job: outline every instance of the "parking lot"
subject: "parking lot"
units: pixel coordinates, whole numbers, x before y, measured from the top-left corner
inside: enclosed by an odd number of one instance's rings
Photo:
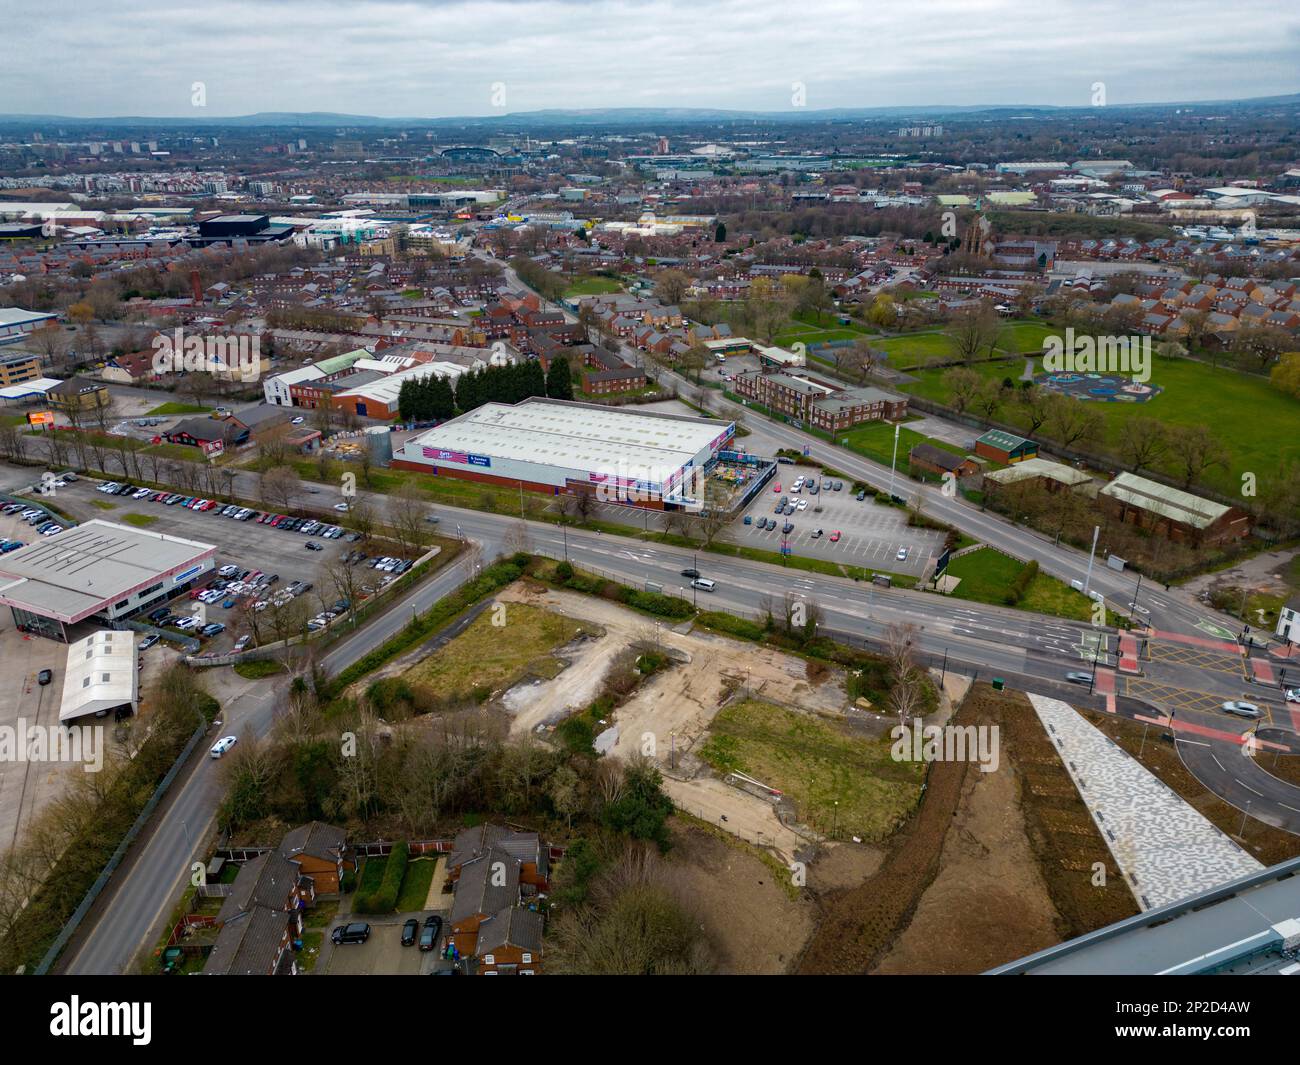
[[[445,948],[449,911],[421,911],[379,917],[371,916],[341,916],[330,924],[330,930],[354,922],[364,922],[370,926],[371,934],[365,943],[331,943],[328,932],[318,970],[328,975],[423,975],[438,969],[450,969],[453,963],[440,956]],[[434,950],[424,951],[416,945],[403,946],[401,940],[405,920],[414,919],[420,926],[431,912],[436,912],[444,922]]]
[[[876,503],[870,496],[859,502],[849,483],[836,479],[843,487],[838,491],[818,487],[817,494],[810,494],[804,485],[796,492],[793,487],[800,477],[811,476],[804,468],[785,466],[720,538],[777,552],[785,540],[792,554],[829,559],[847,564],[919,577],[931,559],[943,552],[944,532],[909,527],[905,510]],[[774,511],[782,496],[797,508],[794,513],[777,515]],[[901,549],[906,549],[906,559],[897,557]],[[787,524],[793,527],[788,535],[782,532]]]
[[[231,649],[239,637],[250,632],[249,612],[263,602],[259,615],[290,599],[289,590],[298,582],[298,596],[309,604],[303,619],[324,619],[310,628],[327,624],[343,611],[332,609],[340,596],[327,567],[341,559],[358,555],[361,549],[346,530],[337,525],[338,533],[327,537],[318,528],[310,535],[260,522],[254,510],[246,521],[223,513],[224,507],[216,503],[208,510],[193,509],[180,502],[169,505],[154,499],[154,491],[142,496],[110,494],[96,490],[102,482],[82,480],[59,490],[59,497],[73,503],[79,512],[95,512],[100,518],[217,545],[216,571],[193,590],[213,586],[204,603],[187,593],[169,602],[173,616],[197,618],[203,624],[224,626],[224,630],[202,640],[205,652],[222,653]],[[373,557],[353,564],[361,570],[355,581],[359,591],[375,590],[397,577],[397,565],[384,572],[367,568]],[[264,641],[276,639],[269,624],[259,633]],[[198,627],[186,620],[187,636],[199,637]],[[164,618],[154,619],[169,629],[177,628]],[[368,543],[366,553],[380,551],[381,547]]]

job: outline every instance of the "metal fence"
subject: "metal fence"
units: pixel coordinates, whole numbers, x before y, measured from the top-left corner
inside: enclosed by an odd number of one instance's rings
[[[128,849],[138,836],[197,745],[204,739],[209,724],[205,721],[199,724],[122,839],[97,878],[91,886],[34,971],[37,976],[47,974],[63,949],[76,931],[114,873],[120,865]]]

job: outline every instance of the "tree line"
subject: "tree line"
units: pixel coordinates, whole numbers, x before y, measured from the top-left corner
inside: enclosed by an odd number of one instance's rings
[[[572,400],[574,396],[571,371],[566,357],[551,360],[549,370],[543,371],[540,361],[535,359],[499,366],[487,366],[462,374],[453,385],[449,378],[434,374],[404,381],[399,392],[399,413],[403,421],[442,421],[492,402],[513,404],[532,397]]]

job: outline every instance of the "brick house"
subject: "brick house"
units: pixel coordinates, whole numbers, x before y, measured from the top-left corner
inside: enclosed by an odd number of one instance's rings
[[[774,371],[748,371],[736,375],[733,381],[735,393],[753,399],[774,411],[794,418],[806,424],[832,432],[838,432],[867,421],[900,419],[906,412],[908,400],[872,387],[844,388],[819,379],[809,374]]]
[[[913,469],[938,474],[951,473],[958,478],[973,476],[980,472],[980,466],[968,456],[958,455],[933,445],[923,443],[913,446],[909,453],[909,464]]]

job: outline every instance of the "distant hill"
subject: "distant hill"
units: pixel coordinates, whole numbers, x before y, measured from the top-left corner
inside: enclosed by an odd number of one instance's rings
[[[26,114],[0,114],[0,124],[166,128],[206,126],[233,128],[269,127],[278,128],[397,127],[443,128],[466,127],[638,126],[768,122],[829,122],[906,117],[910,119],[948,116],[1065,115],[1074,112],[1093,112],[1092,108],[1024,104],[1020,105],[932,105],[762,111],[699,108],[627,108],[553,109],[480,116],[418,117],[386,117],[330,112],[262,112],[239,116],[201,116],[169,117],[135,116],[91,117]],[[1192,108],[1264,108],[1300,106],[1300,93],[1246,99],[1110,105],[1108,109],[1130,111],[1163,111]]]

